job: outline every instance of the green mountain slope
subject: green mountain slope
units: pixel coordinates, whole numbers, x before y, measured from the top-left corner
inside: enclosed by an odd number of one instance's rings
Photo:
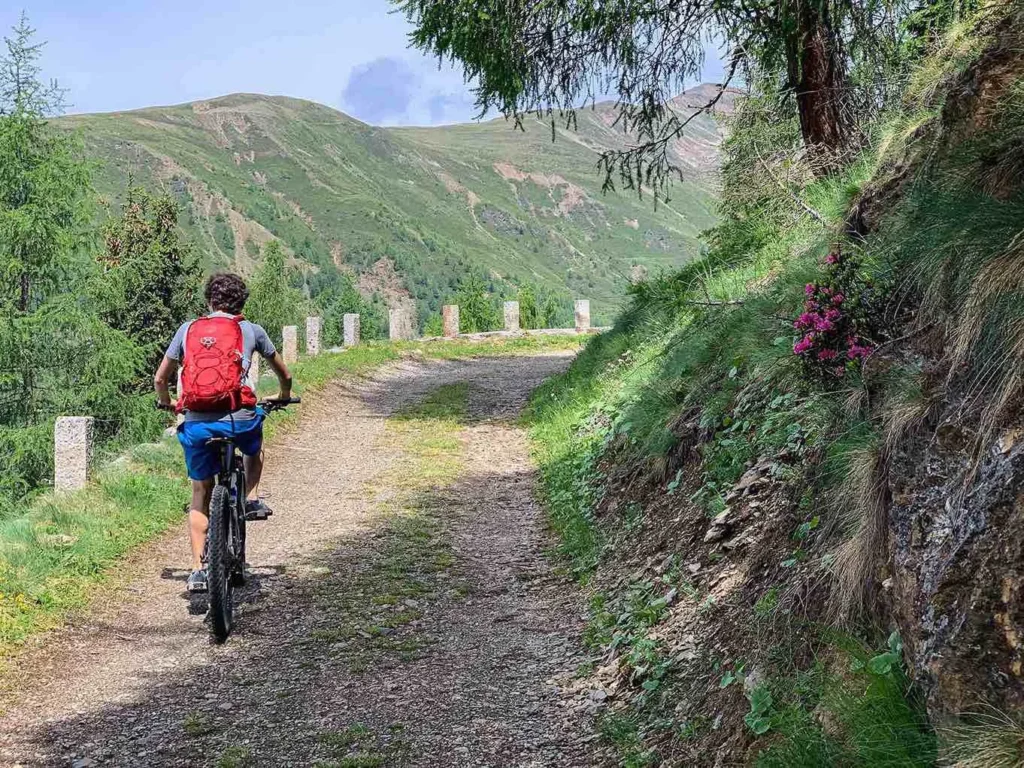
[[[250,274],[266,240],[280,238],[300,267],[354,272],[364,294],[379,294],[392,305],[415,300],[422,316],[436,310],[467,270],[489,277],[495,292],[510,292],[513,285],[532,280],[550,291],[592,299],[596,321],[606,321],[619,302],[632,271],[675,267],[697,254],[697,233],[714,222],[714,168],[721,128],[711,116],[697,120],[689,137],[674,148],[686,175],[669,204],[657,207],[629,192],[602,194],[595,163],[602,148],[623,146],[629,139],[614,126],[609,104],[581,113],[577,131],[561,131],[553,143],[550,125],[537,121],[521,133],[503,120],[435,128],[386,129],[369,126],[325,106],[290,98],[237,94],[203,102],[118,113],[66,117],[60,123],[80,132],[90,155],[97,160],[95,184],[103,197],[114,202],[125,188],[129,174],[143,184],[168,188],[186,204],[185,224],[213,267],[228,266]]]

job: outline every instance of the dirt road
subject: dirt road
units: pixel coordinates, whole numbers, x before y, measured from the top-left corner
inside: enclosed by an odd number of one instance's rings
[[[587,719],[569,689],[579,658],[580,604],[573,586],[552,573],[525,440],[514,422],[532,388],[568,363],[564,355],[400,364],[358,385],[335,385],[306,407],[298,428],[276,441],[263,480],[276,515],[250,528],[251,577],[238,608],[235,634],[223,646],[213,646],[201,615],[190,615],[183,587],[187,560],[184,527],[149,548],[136,560],[136,575],[108,606],[24,658],[27,683],[0,721],[0,763],[25,766],[377,766],[587,766]],[[439,391],[466,400],[457,421],[395,420]]]

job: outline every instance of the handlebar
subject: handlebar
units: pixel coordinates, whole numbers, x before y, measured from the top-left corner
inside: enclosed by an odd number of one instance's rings
[[[262,407],[269,412],[286,408],[289,405],[301,403],[301,397],[281,398],[265,398],[259,401],[258,405]]]
[[[293,397],[289,398],[265,398],[256,403],[269,412],[283,409],[290,405],[301,403],[301,397]],[[175,406],[171,404],[164,404],[157,401],[154,406],[159,410],[175,412]]]

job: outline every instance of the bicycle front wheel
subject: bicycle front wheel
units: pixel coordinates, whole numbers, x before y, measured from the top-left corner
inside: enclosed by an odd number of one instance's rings
[[[231,632],[233,610],[231,576],[232,564],[229,543],[231,509],[228,488],[218,484],[213,490],[209,511],[209,526],[207,536],[208,560],[207,564],[211,628],[215,641],[222,644]]]

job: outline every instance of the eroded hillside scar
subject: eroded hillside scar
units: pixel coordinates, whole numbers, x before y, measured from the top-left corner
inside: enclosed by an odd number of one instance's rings
[[[19,695],[0,719],[0,763],[27,766],[359,765],[502,766],[588,765],[586,703],[571,692],[581,653],[582,611],[577,590],[553,570],[525,436],[516,422],[531,389],[569,364],[565,354],[455,362],[401,363],[356,386],[336,384],[304,412],[300,427],[272,447],[264,482],[276,511],[270,522],[249,527],[251,578],[237,611],[237,628],[225,646],[212,646],[202,616],[189,616],[181,588],[185,555],[181,530],[150,547],[115,603],[26,656]]]

